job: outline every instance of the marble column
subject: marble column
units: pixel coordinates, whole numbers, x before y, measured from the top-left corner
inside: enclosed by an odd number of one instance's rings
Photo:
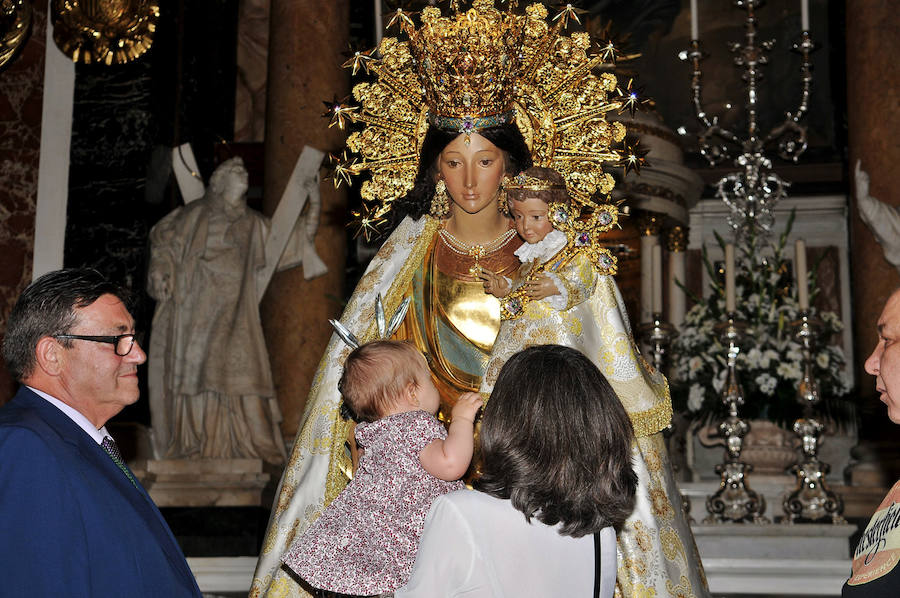
[[[686,282],[686,266],[687,232],[684,226],[674,226],[667,234],[667,246],[669,258],[669,262],[667,286],[669,294],[669,310],[668,318],[670,323],[680,329],[686,312],[686,296],[684,290],[677,285],[676,280],[684,286]]]
[[[900,159],[900,149],[896,134],[900,129],[900,68],[896,59],[900,37],[900,22],[896,15],[897,3],[890,0],[848,0],[846,4],[847,24],[846,48],[847,52],[847,95],[850,190],[854,189],[852,178],[857,160],[870,176],[870,195],[885,203],[900,207],[900,196],[896,193],[900,180],[896,166]],[[897,272],[884,258],[883,252],[871,232],[860,219],[855,195],[851,203],[851,271],[857,274],[852,280],[855,333],[855,358],[860,386],[870,395],[874,389],[870,377],[864,373],[863,363],[877,342],[876,322],[882,306],[890,294],[900,283]]]
[[[323,101],[349,94],[349,72],[341,67],[345,59],[341,53],[347,49],[349,33],[349,0],[271,0],[265,145],[265,174],[263,210],[268,216],[273,213],[303,147],[308,144],[324,151],[335,151],[344,143],[342,134],[337,128],[327,129],[328,120],[322,117]],[[336,191],[331,183],[321,184],[322,205],[321,220],[315,242],[317,251],[328,267],[328,274],[309,281],[304,279],[302,266],[274,275],[261,306],[262,317],[277,395],[284,418],[282,430],[288,443],[292,441],[298,427],[314,373],[331,333],[328,319],[340,316],[346,254],[346,201],[344,189]]]
[[[42,116],[44,68],[45,64],[46,4],[38,2],[33,7],[32,30],[19,55],[6,64],[0,76],[0,254],[4,255],[0,263],[0,341],[6,329],[6,320],[13,305],[21,292],[31,282]],[[0,406],[13,397],[16,384],[0,359]]]
[[[641,274],[640,323],[651,321],[652,317],[653,288],[652,275],[652,248],[659,244],[660,218],[651,211],[641,217],[639,226],[641,234],[640,246]]]

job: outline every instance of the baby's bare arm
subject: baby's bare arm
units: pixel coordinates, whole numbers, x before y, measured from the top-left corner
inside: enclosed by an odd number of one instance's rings
[[[451,422],[446,439],[432,441],[421,451],[419,456],[420,462],[425,470],[432,475],[442,480],[451,481],[459,479],[465,473],[472,459],[474,442],[474,420],[483,402],[479,394],[470,392],[461,395],[454,406],[451,415]]]
[[[540,300],[550,296],[561,294],[553,280],[545,274],[541,274],[535,280],[524,283],[526,289],[529,297],[535,300]]]
[[[504,277],[484,269],[479,272],[479,278],[482,280],[485,292],[499,298],[505,297],[510,291],[510,284]]]

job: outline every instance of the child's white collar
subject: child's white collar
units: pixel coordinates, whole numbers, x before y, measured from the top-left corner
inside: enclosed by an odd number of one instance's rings
[[[536,243],[523,243],[514,253],[520,260],[520,262],[524,263],[536,260],[540,263],[544,262],[560,251],[567,243],[567,235],[561,231],[555,229],[550,232],[541,240]]]

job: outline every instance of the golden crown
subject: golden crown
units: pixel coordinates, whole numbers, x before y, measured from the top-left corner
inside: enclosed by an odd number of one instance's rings
[[[543,191],[562,189],[566,189],[565,185],[556,183],[533,176],[527,175],[524,171],[513,177],[508,177],[504,183],[504,188],[508,191],[512,190]]]
[[[554,169],[563,176],[570,198],[590,211],[607,202],[615,180],[605,169],[622,163],[624,150],[612,147],[625,139],[626,127],[622,122],[608,122],[606,112],[636,107],[635,95],[630,89],[627,97],[619,87],[615,75],[601,69],[613,63],[617,52],[609,42],[593,53],[591,38],[586,32],[564,33],[570,19],[577,20],[577,10],[567,6],[548,24],[546,6],[536,2],[517,12],[513,1],[504,12],[494,8],[494,0],[475,0],[469,10],[461,12],[455,0],[451,1],[451,15],[442,17],[439,8],[424,8],[418,29],[408,12],[398,9],[387,27],[399,26],[406,39],[384,36],[376,50],[356,52],[343,66],[374,76],[352,88],[356,106],[336,101],[328,103],[332,126],[362,125],[347,137],[347,151],[335,157],[333,179],[336,186],[366,172],[370,175],[360,186],[364,207],[353,215],[359,228],[367,234],[377,229],[394,202],[412,188],[418,172],[419,149],[431,121],[442,128],[465,132],[493,124],[477,119],[508,119],[512,114],[532,154],[534,165]]]
[[[496,10],[492,0],[476,0],[470,10],[445,17],[434,6],[422,10],[422,26],[410,36],[410,49],[415,61],[420,82],[424,90],[429,122],[440,129],[470,132],[512,121],[517,59],[521,47],[524,21],[522,17]]]

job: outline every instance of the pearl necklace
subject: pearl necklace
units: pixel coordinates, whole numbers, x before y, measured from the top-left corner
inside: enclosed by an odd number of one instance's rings
[[[479,264],[479,259],[502,248],[512,240],[516,235],[515,229],[509,229],[495,239],[483,244],[469,244],[459,239],[442,227],[439,232],[441,237],[448,249],[459,255],[466,256],[474,259],[474,264],[469,270],[469,274],[475,276],[480,272],[481,268]]]

